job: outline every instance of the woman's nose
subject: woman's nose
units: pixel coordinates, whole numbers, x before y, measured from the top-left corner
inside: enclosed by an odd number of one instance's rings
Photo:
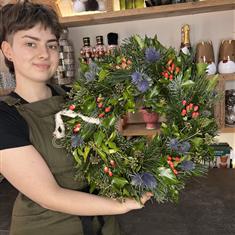
[[[39,49],[38,53],[39,57],[39,58],[46,59],[49,57],[49,51],[47,47],[48,46],[40,46]]]

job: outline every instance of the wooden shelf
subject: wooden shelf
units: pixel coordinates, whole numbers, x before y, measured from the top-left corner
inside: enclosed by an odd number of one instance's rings
[[[177,4],[173,4],[158,6],[139,9],[132,9],[116,11],[110,11],[103,13],[98,13],[86,15],[79,15],[64,17],[60,17],[60,20],[63,26],[69,27],[73,27],[91,25],[119,22],[138,20],[176,16],[188,15],[195,14],[211,12],[230,10],[235,9],[235,5],[234,0],[205,0],[207,1],[193,2],[181,3]]]
[[[215,108],[215,116],[218,122],[219,127],[219,131],[222,133],[234,133],[235,131],[235,125],[234,127],[226,126],[225,121],[225,83],[229,81],[234,81],[235,83],[235,73],[231,74],[219,74],[219,78],[218,91],[221,92],[222,92],[223,96],[220,102],[218,102]]]

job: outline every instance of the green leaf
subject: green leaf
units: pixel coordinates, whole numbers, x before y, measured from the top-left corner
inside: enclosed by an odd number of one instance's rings
[[[75,149],[73,152],[73,154],[75,161],[78,163],[79,167],[82,163],[82,162],[79,156],[78,155],[78,151],[77,150],[79,149]]]
[[[192,139],[192,143],[193,143],[195,147],[200,147],[203,143],[203,139],[199,137],[196,137]]]
[[[84,158],[84,162],[86,162],[88,155],[91,149],[88,145],[87,147],[86,145],[83,157]]]
[[[191,80],[187,80],[186,82],[182,83],[182,87],[190,87],[195,84],[194,83],[192,80]]]
[[[109,147],[113,149],[118,150],[118,148],[114,142],[108,141],[107,143]]]
[[[127,183],[128,185],[128,182],[125,178],[121,177],[114,176],[112,179],[111,184],[120,189],[123,188]]]
[[[96,145],[99,146],[100,146],[103,141],[105,137],[105,134],[101,131],[99,131],[95,133],[94,136],[94,140]]]
[[[108,76],[109,72],[107,70],[103,69],[100,71],[98,77],[99,75],[99,80],[103,80]]]
[[[196,68],[197,68],[197,72],[199,76],[203,75],[207,72],[206,71],[208,65],[205,63],[197,63]]]
[[[101,151],[103,150],[97,149],[96,150],[96,151],[101,158],[104,162],[107,162],[107,157],[105,153],[106,152]]]
[[[175,175],[173,173],[171,169],[164,167],[160,167],[158,168],[159,174],[160,176],[168,178],[173,180],[174,178],[175,180]]]
[[[138,44],[141,49],[145,48],[144,47],[144,41],[139,35],[135,35],[133,36],[135,40]]]

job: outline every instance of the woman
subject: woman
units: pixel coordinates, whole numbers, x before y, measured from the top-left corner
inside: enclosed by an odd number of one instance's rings
[[[74,165],[73,158],[67,154],[64,149],[55,148],[52,143],[54,127],[54,114],[59,111],[63,100],[63,92],[47,85],[48,80],[52,77],[57,68],[59,56],[58,49],[58,40],[61,30],[56,13],[51,9],[45,6],[22,1],[15,4],[8,4],[1,9],[0,16],[0,43],[2,51],[5,57],[5,61],[11,73],[14,73],[16,81],[16,88],[0,105],[0,173],[13,185],[20,191],[14,206],[10,234],[15,235],[53,235],[71,235],[94,234],[116,235],[121,233],[113,216],[95,217],[91,216],[122,214],[134,209],[140,209],[143,205],[152,195],[148,193],[141,198],[142,205],[133,199],[127,199],[122,203],[112,199],[94,195],[85,192],[86,185],[83,179],[74,181]]]

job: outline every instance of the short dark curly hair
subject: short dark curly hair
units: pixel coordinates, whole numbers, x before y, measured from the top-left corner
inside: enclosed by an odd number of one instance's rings
[[[10,41],[10,36],[14,35],[18,31],[23,30],[27,30],[32,28],[36,25],[40,23],[43,27],[51,29],[51,32],[55,35],[57,39],[59,39],[62,29],[61,25],[58,18],[57,14],[51,7],[46,5],[33,3],[27,0],[23,1],[19,1],[15,4],[8,4],[2,7],[0,11],[0,47],[3,41]],[[10,72],[14,74],[14,67],[12,62],[5,57],[5,62]]]

